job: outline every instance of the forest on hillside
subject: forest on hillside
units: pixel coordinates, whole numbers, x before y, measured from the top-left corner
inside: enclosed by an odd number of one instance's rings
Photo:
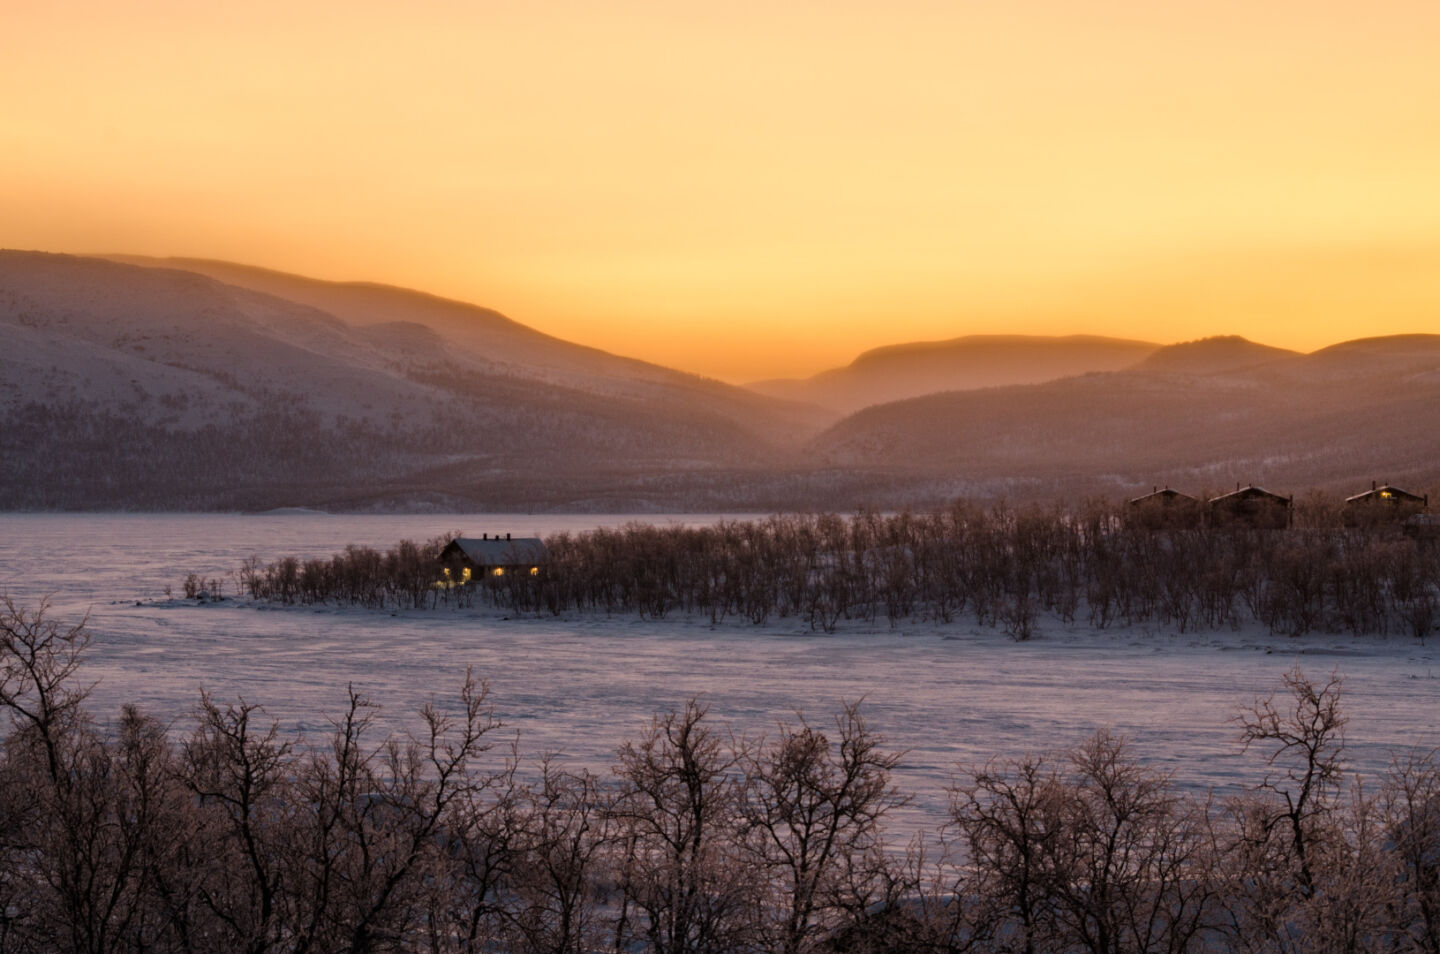
[[[605,430],[606,418],[563,410],[542,414],[529,407],[498,406],[476,415],[464,410],[404,421],[328,415],[279,394],[265,396],[258,406],[194,427],[160,426],[123,408],[109,409],[81,403],[28,403],[0,416],[0,511],[255,511],[287,506],[459,511],[548,508],[557,500],[582,501],[605,492],[604,476],[611,473],[631,506],[649,509],[651,499],[681,506],[689,471],[650,473],[644,457],[632,461],[624,428]],[[655,420],[653,429],[676,444],[698,447],[725,441],[710,425]],[[499,426],[529,435],[525,443],[477,444],[477,435]],[[743,493],[717,494],[718,510],[733,504]],[[724,481],[701,476],[699,485]],[[624,409],[607,412],[617,420]]]

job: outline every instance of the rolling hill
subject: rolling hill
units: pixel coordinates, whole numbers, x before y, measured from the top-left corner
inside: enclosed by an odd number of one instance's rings
[[[757,396],[753,392],[699,376],[577,344],[542,333],[490,309],[403,288],[364,282],[331,282],[255,267],[211,260],[110,255],[109,260],[151,268],[177,269],[319,309],[391,348],[404,348],[432,361],[444,357],[494,373],[617,398],[666,403],[696,412],[719,415],[774,442],[788,443],[834,422],[837,415],[804,404]]]
[[[530,342],[529,364],[517,360],[517,348],[456,345],[462,329],[428,326],[432,311],[379,308],[367,315],[389,320],[359,324],[358,306],[341,317],[315,306],[186,271],[40,253],[2,252],[0,267],[0,507],[138,507],[168,509],[265,506],[426,498],[440,506],[487,507],[501,485],[511,494],[586,495],[589,475],[651,474],[770,464],[784,457],[774,439],[796,425],[794,409],[733,387],[557,342],[482,310],[433,305],[472,316],[471,341],[492,337]],[[362,302],[406,300],[406,292],[358,293]],[[564,361],[587,362],[588,372],[563,373]]]
[[[0,509],[260,509],[294,505],[349,510],[762,510],[929,506],[956,496],[1067,497],[1128,494],[1161,482],[1198,492],[1253,481],[1286,493],[1314,487],[1350,492],[1380,478],[1426,492],[1440,486],[1440,334],[1361,338],[1304,355],[1228,336],[1164,347],[1117,339],[992,336],[872,351],[834,380],[847,401],[899,387],[931,389],[966,368],[965,387],[868,406],[839,421],[815,408],[555,339],[486,309],[384,286],[325,282],[224,263],[177,260],[130,262],[29,252],[0,252]],[[1058,379],[976,387],[1025,375]]]
[[[1240,336],[1230,335],[1213,337],[1171,345],[1158,349],[1136,365],[1134,370],[1146,373],[1202,376],[1243,371],[1265,365],[1274,365],[1287,359],[1300,357],[1302,353],[1256,343]]]
[[[805,379],[780,379],[751,383],[748,387],[760,394],[820,405],[848,413],[872,405],[943,391],[967,390],[1006,385],[1039,383],[1096,371],[1110,371],[1128,367],[1152,355],[1160,346],[1150,342],[1085,335],[1054,337],[1014,335],[973,335],[945,341],[910,343],[879,348],[863,353],[847,367],[829,370]]]
[[[1430,488],[1440,481],[1440,432],[1433,426],[1440,408],[1440,335],[1346,342],[1308,355],[1257,346],[1242,339],[1214,339],[1166,348],[1131,369],[1039,384],[937,394],[868,408],[835,425],[812,443],[811,454],[830,465],[888,473],[898,467],[912,474],[947,474],[959,480],[1068,489],[1070,494],[1122,492],[1159,483],[1200,491],[1254,481],[1282,491],[1354,487],[1374,477]]]

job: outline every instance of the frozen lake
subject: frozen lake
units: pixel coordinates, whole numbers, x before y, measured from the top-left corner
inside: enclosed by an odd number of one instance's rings
[[[865,716],[894,748],[909,750],[897,780],[917,799],[898,828],[932,828],[939,822],[954,765],[1069,745],[1103,726],[1127,737],[1146,763],[1169,770],[1188,788],[1227,791],[1257,777],[1256,758],[1239,753],[1232,718],[1239,707],[1278,686],[1281,674],[1297,664],[1319,680],[1338,670],[1345,680],[1350,764],[1367,775],[1382,772],[1393,749],[1440,746],[1440,648],[1410,639],[1316,635],[1297,639],[1241,632],[1102,631],[1045,624],[1034,642],[1018,643],[972,622],[846,628],[832,635],[813,635],[801,621],[779,620],[758,628],[738,621],[715,628],[700,620],[586,616],[507,619],[492,611],[379,614],[356,610],[257,607],[234,601],[203,606],[163,599],[190,572],[225,578],[248,556],[327,555],[351,543],[386,547],[403,538],[424,539],[449,530],[536,535],[629,522],[710,522],[711,516],[349,516],[291,515],[0,515],[0,591],[29,606],[49,594],[54,618],[88,616],[93,639],[85,675],[96,682],[91,710],[106,719],[129,701],[185,727],[202,686],[219,698],[259,702],[285,726],[323,734],[350,682],[383,707],[384,724],[393,728],[431,696],[453,696],[468,665],[489,682],[498,715],[520,735],[522,754],[558,753],[567,764],[606,772],[617,744],[640,733],[655,713],[698,695],[738,731],[762,732],[798,711],[823,724],[844,700],[864,699]]]

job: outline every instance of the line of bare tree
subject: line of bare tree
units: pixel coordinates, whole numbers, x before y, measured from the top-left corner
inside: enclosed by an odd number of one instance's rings
[[[1040,613],[1095,627],[1153,625],[1185,631],[1234,627],[1255,620],[1274,633],[1298,635],[1317,630],[1361,634],[1403,633],[1424,639],[1440,622],[1440,547],[1407,536],[1396,522],[1346,527],[1331,511],[1300,505],[1294,530],[1257,530],[1199,525],[1153,529],[1124,509],[1098,504],[1078,508],[979,506],[958,502],[946,509],[920,513],[782,516],[696,527],[631,524],[621,528],[557,534],[545,540],[549,557],[540,574],[481,575],[467,587],[435,587],[441,538],[423,544],[403,543],[387,552],[354,546],[327,560],[248,561],[239,582],[252,597],[287,603],[338,603],[378,608],[489,605],[519,613],[628,612],[656,619],[675,613],[763,622],[798,617],[815,630],[832,631],[844,620],[947,623],[965,614],[981,625],[1001,626],[1016,639],[1029,638]]]
[[[290,555],[266,565],[253,556],[244,561],[237,575],[238,588],[253,597],[287,604],[341,603],[374,609],[395,608],[433,608],[454,595],[435,585],[440,577],[440,552],[454,534],[419,543],[405,540],[386,550],[353,545],[329,558],[302,559]],[[187,597],[196,597],[196,575],[192,573],[184,585]]]
[[[1316,683],[1293,671],[1281,690],[1236,715],[1237,744],[1258,749],[1269,767],[1246,795],[1226,802],[1190,796],[1132,757],[1124,741],[1101,732],[1070,752],[1007,758],[957,771],[942,836],[901,846],[885,842],[886,821],[905,800],[890,779],[903,754],[890,751],[853,704],[824,726],[799,718],[760,738],[718,726],[699,701],[657,716],[647,731],[620,748],[609,776],[572,771],[552,761],[522,762],[515,742],[496,744],[502,732],[484,683],[467,676],[457,700],[420,709],[417,732],[376,739],[370,720],[375,708],[353,688],[327,739],[288,737],[254,703],[201,696],[188,732],[127,706],[113,725],[100,725],[86,708],[85,630],[1,601],[0,606],[0,708],[8,720],[0,764],[0,949],[9,952],[514,952],[518,954],[753,952],[757,954],[1025,952],[1433,952],[1440,950],[1440,761],[1434,752],[1401,755],[1373,789],[1346,776],[1339,679]]]

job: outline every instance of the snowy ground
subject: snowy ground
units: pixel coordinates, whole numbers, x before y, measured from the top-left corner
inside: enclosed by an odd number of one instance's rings
[[[247,555],[327,554],[349,542],[381,545],[455,529],[532,535],[627,521],[622,517],[339,517],[297,514],[265,517],[0,515],[0,589],[25,604],[51,593],[57,618],[89,612],[94,637],[86,673],[96,681],[93,710],[107,718],[127,701],[184,724],[202,686],[220,698],[258,701],[283,725],[321,734],[350,682],[383,706],[383,725],[398,726],[428,698],[453,696],[468,665],[490,683],[498,714],[520,737],[523,754],[559,753],[567,764],[606,771],[617,744],[640,733],[653,714],[698,695],[738,731],[760,733],[798,712],[824,723],[843,701],[865,698],[864,713],[892,747],[909,750],[898,781],[917,798],[900,828],[933,828],[940,820],[955,765],[1073,744],[1102,726],[1126,736],[1146,763],[1169,770],[1189,789],[1230,792],[1258,777],[1257,759],[1240,753],[1232,720],[1237,708],[1270,691],[1296,663],[1314,677],[1344,676],[1351,766],[1369,775],[1383,771],[1392,749],[1440,745],[1440,650],[1407,638],[1273,637],[1257,632],[1096,631],[1049,622],[1034,641],[1021,644],[974,624],[853,627],[829,636],[813,634],[801,621],[779,620],[762,627],[681,619],[654,622],[603,616],[509,619],[490,611],[378,614],[357,610],[258,607],[235,601],[202,606],[162,597],[189,571],[224,576]]]

